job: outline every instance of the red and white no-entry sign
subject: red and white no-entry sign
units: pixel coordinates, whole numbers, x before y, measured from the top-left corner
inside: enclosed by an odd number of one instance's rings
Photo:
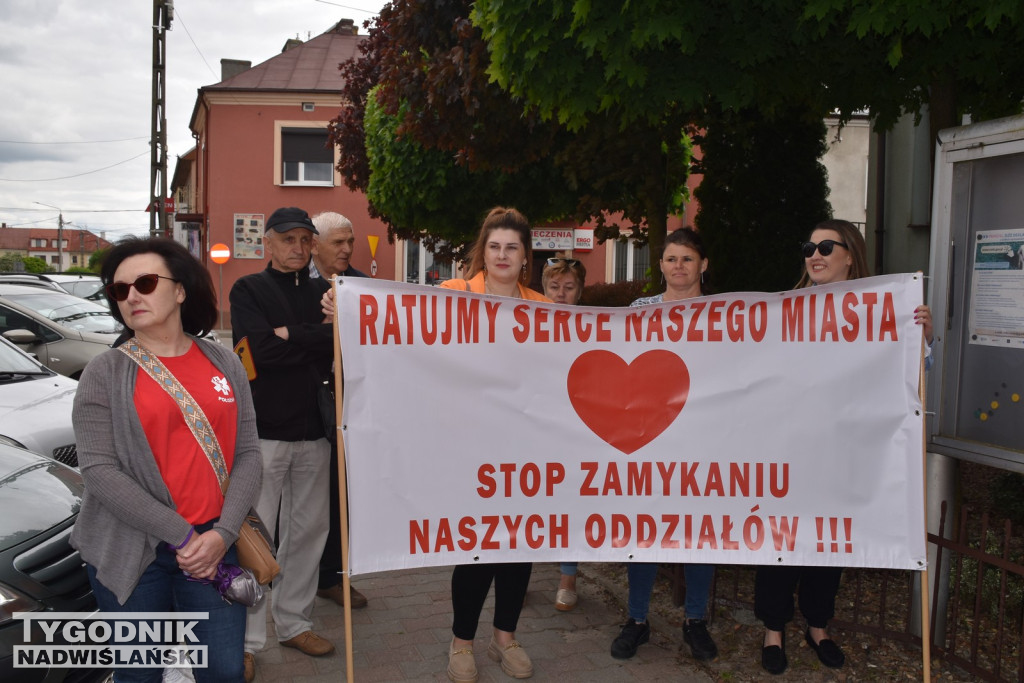
[[[231,257],[231,252],[228,246],[222,243],[219,243],[212,246],[210,250],[210,257],[213,262],[217,264],[222,264],[227,262]]]

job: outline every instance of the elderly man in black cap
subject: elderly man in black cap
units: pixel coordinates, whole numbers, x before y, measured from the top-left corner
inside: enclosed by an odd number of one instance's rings
[[[266,270],[240,278],[229,293],[235,351],[250,354],[255,376],[250,378],[263,459],[263,486],[256,509],[272,532],[277,526],[281,572],[273,587],[271,610],[280,644],[295,648],[313,657],[333,653],[334,645],[313,631],[311,615],[318,584],[318,565],[328,531],[330,447],[317,404],[317,387],[329,374],[333,357],[333,333],[320,310],[320,300],[329,283],[323,279],[310,279],[308,268],[313,237],[317,230],[305,211],[293,207],[277,209],[266,222],[265,247],[270,259]],[[254,653],[266,646],[266,600],[249,610],[245,643],[246,680],[250,680],[256,670]]]

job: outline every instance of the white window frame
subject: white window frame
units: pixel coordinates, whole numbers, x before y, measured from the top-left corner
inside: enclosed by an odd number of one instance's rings
[[[399,270],[401,281],[409,283],[438,285],[441,279],[428,284],[426,276],[427,271],[426,267],[427,255],[434,256],[434,264],[442,267],[448,264],[450,271],[447,278],[456,277],[456,264],[449,262],[438,261],[435,255],[424,246],[422,242],[413,240],[403,240],[400,259],[401,261]],[[418,248],[418,255],[417,259],[418,269],[415,279],[410,279],[408,271],[409,248]]]
[[[339,158],[339,151],[336,147],[332,150],[331,181],[313,180],[304,180],[305,168],[303,162],[299,162],[299,181],[284,180],[284,165],[282,149],[282,141],[285,129],[296,128],[321,129],[326,134],[328,121],[275,121],[274,136],[274,184],[279,186],[336,187],[341,185],[341,177],[337,170],[337,165]]]
[[[638,272],[637,253],[646,249],[648,266],[650,262],[649,256],[650,252],[649,242],[637,248],[635,238],[631,238],[624,244],[617,240],[610,245],[611,247],[608,251],[610,255],[611,264],[609,281],[613,282],[642,280],[646,278],[646,272]],[[625,247],[626,263],[624,268],[626,276],[624,279],[618,277],[618,263],[620,246]]]

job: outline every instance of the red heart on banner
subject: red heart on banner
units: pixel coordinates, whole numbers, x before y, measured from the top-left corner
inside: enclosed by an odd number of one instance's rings
[[[567,379],[568,394],[574,409],[584,423],[599,437],[626,455],[631,454],[659,436],[678,416],[688,397],[690,378],[686,365],[680,357],[668,350],[654,350],[643,353],[628,364],[616,354],[609,351],[595,350],[580,355],[571,366]]]

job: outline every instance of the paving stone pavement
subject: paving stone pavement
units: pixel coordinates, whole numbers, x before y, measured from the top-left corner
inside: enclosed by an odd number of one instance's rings
[[[677,627],[672,627],[652,615],[653,638],[628,662],[611,658],[609,647],[624,620],[625,591],[587,573],[586,564],[581,564],[578,585],[580,600],[573,612],[559,612],[552,607],[560,573],[556,564],[536,564],[516,636],[535,663],[533,681],[584,682],[602,683],[640,681],[713,681],[712,677],[692,662]],[[446,681],[447,653],[451,637],[450,566],[359,575],[352,582],[369,600],[368,608],[352,611],[354,678],[355,682]],[[273,644],[256,655],[257,671],[256,683],[346,681],[344,610],[333,602],[317,597],[313,615],[314,629],[337,645],[336,654],[320,658],[309,657],[293,649],[280,647],[273,636],[273,625],[268,626],[268,638]],[[481,683],[513,681],[486,655],[494,600],[491,595],[485,604],[475,644],[476,659]]]

